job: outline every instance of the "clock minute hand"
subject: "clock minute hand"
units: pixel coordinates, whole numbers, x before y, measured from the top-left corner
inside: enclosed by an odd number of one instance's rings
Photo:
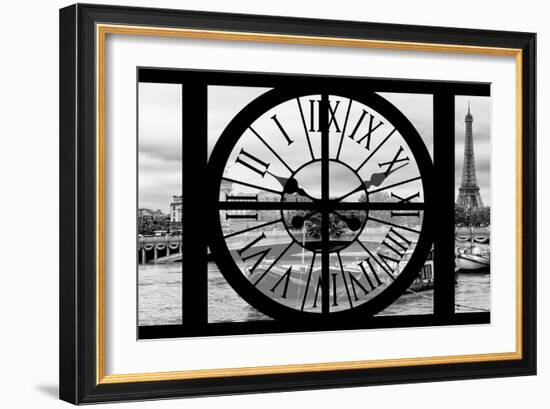
[[[388,172],[373,173],[371,176],[370,180],[362,182],[366,190],[373,186],[376,187],[380,186],[385,180],[388,177],[393,173],[402,168],[408,165],[408,163],[405,163],[401,165],[392,169]]]
[[[299,195],[307,197],[311,199],[310,195],[306,193],[304,189],[300,188],[296,179],[292,177],[291,178],[287,178],[280,176],[276,175],[269,171],[265,172],[270,175],[278,181],[281,186],[286,192],[291,194],[294,193],[298,193]]]
[[[340,201],[364,189],[367,190],[371,187],[376,187],[381,185],[385,180],[388,177],[393,173],[402,168],[408,165],[408,163],[406,163],[392,169],[388,172],[381,172],[372,174],[369,180],[363,181],[357,188],[341,197],[335,201]]]
[[[347,224],[349,229],[354,232],[358,230],[361,226],[361,222],[357,217],[353,216],[349,217],[339,212],[334,212]]]
[[[304,225],[305,221],[314,215],[319,212],[319,210],[315,210],[309,212],[302,216],[303,215],[297,215],[292,218],[291,223],[293,227],[297,229],[301,229]]]

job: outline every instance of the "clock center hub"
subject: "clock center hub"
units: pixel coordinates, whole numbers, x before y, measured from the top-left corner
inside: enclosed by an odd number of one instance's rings
[[[357,173],[347,165],[335,160],[329,160],[328,167],[328,194],[323,199],[322,182],[322,165],[321,160],[315,160],[299,168],[285,184],[282,202],[290,202],[313,203],[319,205],[310,210],[283,210],[282,215],[286,230],[296,243],[310,251],[319,252],[323,250],[323,222],[328,222],[328,244],[330,252],[340,251],[348,246],[360,235],[367,220],[368,210],[367,211],[368,196],[362,181]],[[347,209],[345,203],[355,203],[360,205],[351,210]],[[338,199],[345,196],[343,200]]]

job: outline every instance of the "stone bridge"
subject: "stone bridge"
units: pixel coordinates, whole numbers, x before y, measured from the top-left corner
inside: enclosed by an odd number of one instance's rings
[[[138,239],[138,245],[137,254],[139,264],[150,263],[167,263],[181,261],[182,255],[182,236],[161,236],[159,237],[143,237]],[[267,237],[254,246],[254,251],[260,251],[271,247],[277,249],[278,246],[284,246],[288,245],[290,239],[286,231],[271,231]],[[229,250],[235,251],[244,247],[258,236],[258,232],[248,232],[238,236],[239,240],[233,239],[229,240]],[[372,229],[370,240],[378,241],[382,241],[385,231],[377,229]],[[208,250],[208,258],[210,261],[210,250]]]
[[[180,261],[182,256],[182,236],[161,236],[159,237],[143,237],[138,239],[137,254],[139,264],[150,263],[164,263]],[[255,250],[262,250],[266,248],[289,243],[289,236],[281,231],[280,235],[271,236],[263,240],[260,245],[253,246]],[[236,250],[243,247],[258,235],[244,234],[242,240],[232,240],[229,246],[229,250]]]
[[[174,256],[180,254],[181,258],[182,244],[182,236],[158,236],[153,237],[142,237],[138,238],[137,249],[138,264],[144,264],[148,262],[159,260],[166,257]]]

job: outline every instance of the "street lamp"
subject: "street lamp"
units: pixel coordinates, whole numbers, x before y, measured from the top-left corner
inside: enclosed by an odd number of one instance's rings
[[[302,227],[302,266],[304,265],[305,249],[305,237],[306,231],[308,226],[311,225],[311,221],[307,220],[305,222],[304,220],[304,225]]]

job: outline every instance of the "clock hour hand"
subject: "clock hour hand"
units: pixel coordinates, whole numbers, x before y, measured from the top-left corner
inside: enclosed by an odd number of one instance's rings
[[[350,230],[354,232],[360,229],[361,225],[361,222],[359,218],[355,217],[348,217],[338,212],[335,212],[347,225]]]
[[[318,210],[314,210],[316,211],[311,211],[306,214],[303,216],[297,215],[292,218],[291,223],[294,228],[298,229],[302,228],[306,220],[308,219],[315,214],[319,212]]]

